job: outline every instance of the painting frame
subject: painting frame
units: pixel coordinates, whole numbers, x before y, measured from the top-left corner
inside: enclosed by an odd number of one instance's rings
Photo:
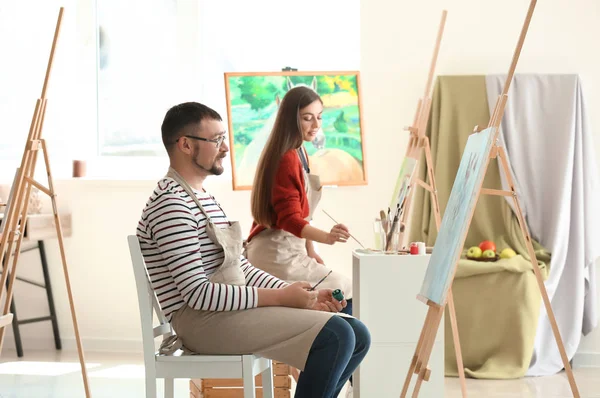
[[[234,97],[232,83],[235,79],[246,78],[250,79],[263,78],[283,78],[281,81],[313,78],[316,92],[317,78],[352,79],[356,94],[352,104],[353,114],[358,117],[353,117],[350,124],[354,131],[354,134],[347,133],[336,134],[336,139],[345,134],[347,137],[341,137],[343,142],[349,141],[353,144],[352,153],[343,149],[335,148],[326,150],[338,149],[338,154],[345,152],[344,156],[348,158],[352,164],[352,177],[336,178],[321,178],[321,185],[326,186],[363,186],[368,184],[367,164],[362,99],[362,90],[360,80],[360,71],[282,71],[260,72],[225,72],[224,75],[228,131],[232,172],[232,187],[234,191],[252,189],[255,167],[264,146],[257,138],[252,152],[244,153],[247,148],[243,148],[243,152],[239,151],[239,140],[235,140],[241,133],[241,129],[236,128],[240,124],[234,113]],[[268,118],[260,128],[265,131],[260,134],[263,141],[266,133],[270,133],[269,123],[274,121],[275,108],[270,111]],[[318,161],[316,165],[314,160],[323,160],[321,169],[325,169],[326,161],[322,157],[315,159],[309,151],[309,160],[315,174],[319,174]],[[326,106],[324,114],[335,107],[328,108],[324,96],[320,94]],[[347,126],[344,115],[344,111],[340,111],[342,119]],[[273,107],[273,103],[278,102],[274,97],[269,106]],[[250,146],[254,140],[253,137],[246,146]],[[323,131],[322,135],[326,138],[327,134]],[[360,156],[351,156],[359,152]],[[244,159],[240,160],[240,152]],[[284,96],[278,94],[280,99]],[[326,170],[332,170],[331,166]],[[324,155],[322,150],[319,154]],[[322,127],[324,130],[325,122]],[[246,158],[250,159],[245,162]]]

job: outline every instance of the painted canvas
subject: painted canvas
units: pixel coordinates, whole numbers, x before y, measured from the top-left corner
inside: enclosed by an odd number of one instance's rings
[[[466,144],[439,231],[421,289],[420,296],[441,305],[445,304],[446,297],[466,238],[466,234],[476,205],[478,195],[486,173],[488,161],[495,137],[494,128],[490,127],[480,132],[470,135]]]
[[[324,104],[321,129],[312,142],[305,142],[311,167],[311,172],[320,176],[322,185],[363,185],[367,183],[364,150],[364,144],[360,103],[360,79],[359,72],[274,72],[270,73],[226,73],[225,78],[231,157],[233,172],[233,190],[251,189],[258,160],[273,126],[280,101],[288,90],[299,85],[309,86],[319,94]]]
[[[394,210],[398,204],[402,204],[408,192],[413,175],[416,169],[417,161],[416,159],[409,157],[405,157],[401,167],[401,169],[397,179],[396,184],[390,205],[390,209]]]

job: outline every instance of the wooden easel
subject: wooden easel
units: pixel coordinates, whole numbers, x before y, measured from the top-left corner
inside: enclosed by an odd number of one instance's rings
[[[540,291],[554,334],[574,398],[579,398],[580,396],[568,359],[544,284],[541,273],[537,265],[537,261],[529,232],[522,213],[513,179],[509,170],[505,150],[498,145],[499,129],[507,100],[507,96],[517,63],[537,0],[532,0],[518,42],[504,87],[503,92],[498,99],[488,126],[493,132],[494,143],[484,165],[486,170],[490,160],[499,157],[502,168],[506,176],[510,190],[487,189],[482,187],[482,181],[477,188],[476,201],[481,193],[494,195],[509,196],[513,198],[518,219],[526,244]],[[427,366],[444,310],[445,304],[435,302],[419,294],[418,299],[426,303],[429,308],[426,317],[416,349],[414,358],[410,366],[401,395],[402,398],[406,396],[413,372],[418,375],[412,397],[417,397],[423,381],[428,381],[431,371]],[[452,274],[453,279],[458,263],[460,255],[454,261],[454,268]],[[474,205],[468,215],[469,225],[474,212]],[[466,232],[461,238],[461,247],[466,238]],[[450,290],[447,294],[449,303],[451,298]],[[475,132],[481,131],[476,125]]]
[[[3,269],[0,285],[0,302],[2,301],[5,285],[9,274],[8,269],[11,256],[12,256],[12,265],[10,269],[10,278],[0,325],[0,353],[3,345],[6,319],[10,323],[13,315],[8,313],[12,300],[14,282],[16,278],[16,270],[23,236],[28,218],[28,210],[30,194],[34,186],[51,198],[54,218],[71,312],[75,333],[86,397],[91,397],[88,381],[83,352],[70,284],[63,239],[62,229],[58,213],[55,193],[46,143],[41,137],[47,102],[46,93],[62,19],[64,7],[60,7],[59,13],[41,95],[36,104],[21,164],[16,173],[3,222],[3,232],[0,239],[0,266],[6,261],[6,269]],[[34,180],[37,157],[40,149],[43,153],[48,179],[48,188]]]
[[[446,19],[447,11],[443,10],[432,59],[423,97],[419,100],[414,118],[413,125],[405,128],[410,134],[409,143],[405,157],[419,161],[424,151],[425,156],[427,173],[430,183],[429,185],[414,173],[409,186],[412,188],[416,183],[430,192],[437,229],[439,230],[441,223],[441,217],[429,140],[425,133],[429,117],[432,99],[430,93]],[[449,307],[449,313],[460,383],[463,397],[466,397],[466,383],[460,343],[453,298],[450,290],[448,299]],[[410,189],[404,201],[402,210],[401,225],[405,226],[415,190]],[[399,238],[399,245],[403,246],[404,235],[402,229]],[[417,361],[417,357],[413,357],[413,362]],[[403,396],[407,392],[403,390]]]
[[[410,185],[410,189],[404,202],[401,221],[401,225],[406,226],[410,207],[414,193],[413,187],[415,183],[421,186],[425,189],[430,192],[433,205],[437,228],[439,229],[441,222],[441,218],[432,160],[429,139],[426,135],[426,130],[432,101],[430,93],[432,84],[446,19],[447,11],[443,10],[441,19],[428,77],[423,96],[418,102],[412,126],[404,127],[410,134],[409,142],[405,157],[414,159],[419,162],[423,150],[425,155],[427,173],[430,183],[429,185],[414,173]],[[404,231],[400,231],[399,244],[402,247],[404,240]]]

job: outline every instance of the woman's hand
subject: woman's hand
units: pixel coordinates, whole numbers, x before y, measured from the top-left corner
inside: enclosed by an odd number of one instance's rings
[[[341,224],[336,224],[331,230],[328,234],[327,239],[325,243],[332,245],[337,242],[345,243],[350,236],[348,229],[345,225]]]
[[[307,255],[312,258],[316,260],[317,263],[324,265],[324,263],[322,259],[316,252],[313,245],[312,241],[307,240],[306,249],[307,247]]]

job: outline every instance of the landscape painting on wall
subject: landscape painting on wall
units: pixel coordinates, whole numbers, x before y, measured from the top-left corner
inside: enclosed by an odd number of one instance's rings
[[[308,86],[317,92],[323,101],[324,106],[321,129],[313,141],[303,143],[309,155],[311,173],[319,175],[322,185],[365,185],[367,181],[360,102],[360,72],[260,72],[258,73],[225,73],[228,125],[234,190],[251,189],[257,164],[275,120],[279,103],[289,89],[301,85]]]

